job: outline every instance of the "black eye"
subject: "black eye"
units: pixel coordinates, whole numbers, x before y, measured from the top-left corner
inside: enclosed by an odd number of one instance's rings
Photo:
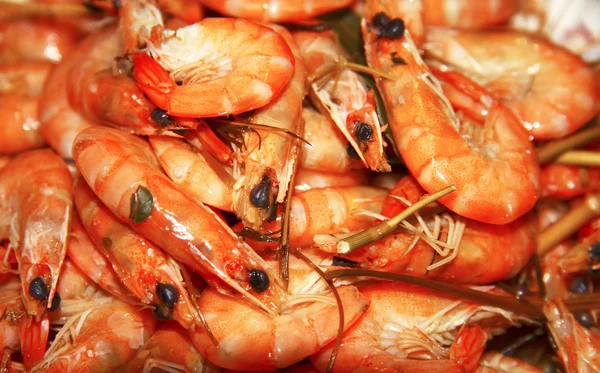
[[[357,266],[357,263],[353,261],[335,256],[334,255],[332,265],[334,266],[338,266],[354,268]]]
[[[576,277],[575,277],[571,280],[569,290],[571,293],[580,294],[588,293],[589,289],[588,282],[586,278],[582,276],[578,276]]]
[[[155,304],[155,308],[152,312],[153,316],[159,320],[171,320],[173,312],[172,308],[160,306]]]
[[[171,117],[171,116],[166,113],[165,111],[158,107],[153,110],[151,114],[151,118],[158,124],[164,127],[175,124],[174,123],[174,122]]]
[[[348,143],[346,149],[348,156],[354,159],[360,159],[360,157],[354,148],[350,143]]]
[[[48,288],[44,280],[40,275],[32,280],[29,286],[29,293],[34,299],[39,300],[44,300],[48,298],[49,294]]]
[[[583,311],[578,311],[574,312],[574,314],[575,319],[584,327],[586,328],[590,328],[595,325],[594,324],[594,320],[592,316],[589,312]]]
[[[49,311],[55,311],[60,307],[61,299],[61,298],[58,292],[56,292],[54,296],[50,308],[49,306]]]
[[[592,244],[589,250],[590,261],[591,260],[600,260],[600,242],[595,242],[597,243]]]
[[[362,122],[358,122],[355,133],[356,133],[357,139],[360,141],[367,141],[371,140],[373,134],[373,130],[372,127],[367,124]]]
[[[397,39],[403,36],[405,30],[405,26],[404,21],[398,18],[395,18],[386,24],[382,26],[379,30],[379,36],[390,39]]]
[[[250,269],[248,272],[250,285],[255,292],[260,293],[265,291],[269,288],[270,282],[268,275],[264,271],[257,269]]]
[[[172,308],[177,303],[178,299],[178,291],[174,286],[170,284],[166,284],[158,283],[157,287],[157,291],[160,301],[164,303],[168,307]]]
[[[271,188],[271,181],[268,176],[264,176],[260,183],[253,187],[249,194],[250,201],[252,205],[258,208],[265,208],[269,206],[269,196]]]
[[[379,12],[373,17],[372,22],[373,26],[378,27],[382,27],[386,25],[390,20],[388,16],[383,12]]]

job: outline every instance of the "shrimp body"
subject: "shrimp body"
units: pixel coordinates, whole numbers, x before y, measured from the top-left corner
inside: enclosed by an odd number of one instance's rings
[[[518,0],[503,0],[499,1],[491,0],[476,1],[470,0],[423,0],[423,14],[425,23],[429,26],[443,26],[452,28],[467,29],[478,29],[491,27],[500,25],[507,22],[510,18],[518,9]]]
[[[518,324],[521,320],[515,315],[498,308],[483,306],[454,299],[424,288],[401,283],[380,283],[361,287],[361,292],[371,303],[364,316],[343,336],[333,372],[456,372],[475,371],[489,335],[497,334],[512,324]],[[332,344],[310,358],[320,372],[324,372],[332,347]],[[478,324],[485,325],[483,330]]]
[[[223,1],[215,0],[200,0],[201,4],[220,13],[230,16],[244,18],[260,22],[269,23],[271,22],[276,23],[296,21],[313,18],[321,14],[325,13],[346,7],[352,4],[352,0],[303,0],[299,1],[273,0],[227,0]]]
[[[320,33],[312,32],[294,32],[294,38],[302,53],[302,57],[305,62],[309,76],[313,77],[311,88],[311,96],[313,103],[323,111],[332,120],[367,167],[375,171],[387,172],[391,170],[383,150],[382,131],[376,110],[375,97],[359,74],[349,69],[340,68],[336,71],[336,64],[346,55],[334,32],[329,31]]]
[[[11,245],[16,249],[20,270],[23,289],[22,297],[29,315],[41,315],[45,308],[50,308],[55,295],[57,282],[66,252],[66,246],[71,224],[72,202],[71,189],[72,179],[67,166],[62,159],[50,150],[44,149],[20,154],[0,171],[0,200],[2,212],[10,215],[11,235]]]
[[[47,373],[56,372],[113,372],[132,358],[135,354],[136,350],[143,346],[153,333],[156,327],[156,321],[148,311],[144,310],[140,311],[133,306],[116,301],[95,306],[72,317],[62,328],[42,361],[32,368],[31,372],[43,372]]]
[[[248,226],[257,229],[272,215],[273,205],[284,201],[299,152],[299,141],[287,134],[257,128],[256,132],[248,131],[243,136],[245,149],[240,149],[239,154],[241,160],[238,164],[234,164],[234,175],[236,179],[233,197],[234,209],[239,218]],[[266,106],[256,111],[250,122],[287,131],[300,136],[304,131],[304,123],[302,119],[302,102],[306,93],[306,71],[298,48],[289,32],[281,26],[272,25],[268,26],[279,34],[289,46],[295,59],[294,71],[291,79],[282,91],[280,96]]]
[[[332,188],[341,187],[364,186],[368,184],[369,173],[365,170],[361,171],[349,171],[345,173],[321,172],[309,169],[299,168],[296,172],[294,179],[294,194],[302,193],[311,189]]]
[[[264,106],[280,93],[293,74],[294,58],[285,40],[276,32],[268,28],[240,19],[208,18],[200,22],[179,29],[173,33],[164,35],[161,45],[152,45],[148,47],[154,59],[143,53],[134,54],[134,77],[140,89],[149,97],[152,102],[172,115],[184,117],[210,117],[241,113]]]
[[[457,190],[439,201],[449,209],[465,217],[492,224],[505,224],[515,220],[531,209],[537,200],[539,184],[539,167],[528,135],[512,112],[501,104],[493,103],[483,127],[472,128],[465,123],[460,123],[448,103],[444,101],[436,82],[419,56],[407,32],[399,39],[379,37],[377,28],[363,19],[362,27],[368,63],[370,67],[392,76],[395,80],[375,78],[384,99],[392,132],[397,146],[408,169],[424,189],[432,193],[454,184]],[[377,0],[367,1],[366,11],[369,21],[384,8]],[[396,64],[392,60],[402,59],[406,64]],[[402,14],[387,14],[391,19]]]
[[[0,96],[0,117],[3,121],[0,131],[0,154],[14,154],[33,149],[44,147],[44,140],[40,133],[40,123],[38,115],[38,97],[15,96],[6,94]]]
[[[515,358],[507,356],[496,352],[491,351],[483,354],[481,357],[476,373],[543,373],[543,371],[529,364]]]
[[[186,289],[183,284],[178,266],[157,247],[144,237],[135,233],[108,210],[97,197],[81,177],[77,177],[74,186],[74,199],[83,223],[91,239],[102,253],[107,257],[123,283],[139,301],[156,308],[154,314],[158,317],[164,319],[173,318],[186,328],[190,328],[197,320],[197,314],[191,303]],[[174,294],[175,300],[173,304],[163,301],[165,292],[163,288],[170,288],[169,292]]]
[[[571,198],[595,191],[600,189],[600,169],[595,167],[585,168],[575,166],[559,164],[549,164],[542,167],[540,176],[541,186],[541,196],[545,198]]]
[[[428,40],[425,47],[429,54],[465,74],[492,92],[514,111],[528,131],[537,139],[548,139],[561,137],[575,131],[595,116],[600,109],[600,85],[594,75],[594,70],[576,55],[545,40],[515,32],[491,32],[479,33],[463,31],[459,32],[432,28],[428,33]]]
[[[314,301],[305,306],[296,307],[278,315],[270,315],[247,302],[220,293],[209,287],[199,299],[198,305],[219,345],[215,344],[200,327],[191,333],[192,340],[197,349],[214,364],[227,369],[265,371],[289,366],[315,353],[335,338],[339,317],[335,301],[329,296],[331,301],[319,302]],[[356,288],[351,286],[338,288],[344,310],[344,325],[346,329],[359,319],[366,309],[368,304]]]
[[[90,127],[77,136],[73,149],[74,159],[88,184],[104,205],[123,221],[177,259],[199,272],[212,284],[221,289],[227,284],[252,301],[268,309],[276,309],[279,301],[281,290],[276,278],[268,266],[249,246],[239,241],[231,229],[207,207],[180,191],[158,168],[158,163],[149,145],[144,141],[126,132],[105,127]],[[269,278],[268,287],[260,292],[254,291],[250,283],[250,276],[260,270]],[[142,193],[146,196],[145,205],[151,197],[152,203],[151,211],[147,210],[142,220],[135,213],[135,200]],[[132,197],[134,201],[132,211]]]

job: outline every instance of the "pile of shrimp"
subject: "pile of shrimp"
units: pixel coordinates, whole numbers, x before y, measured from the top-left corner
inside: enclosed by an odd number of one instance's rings
[[[0,372],[222,372],[245,371],[316,372],[600,372],[600,299],[594,290],[600,268],[600,95],[600,7],[595,0],[304,0],[300,1],[238,0],[0,0]]]

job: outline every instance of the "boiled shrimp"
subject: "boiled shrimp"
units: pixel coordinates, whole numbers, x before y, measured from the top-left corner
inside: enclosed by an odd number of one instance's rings
[[[450,106],[443,98],[434,78],[420,58],[408,32],[399,38],[397,33],[385,38],[385,25],[376,28],[372,22],[376,14],[386,9],[378,0],[367,1],[366,15],[369,22],[363,20],[362,27],[369,66],[396,79],[392,80],[378,77],[376,81],[384,99],[392,132],[401,155],[409,171],[428,192],[435,192],[453,184],[457,190],[439,201],[449,209],[465,217],[492,224],[504,224],[514,221],[532,208],[538,196],[539,180],[539,167],[528,135],[512,112],[498,102],[491,105],[484,127],[472,128],[459,122]],[[402,14],[388,14],[388,18],[401,17]],[[394,64],[393,60],[403,59],[404,64]]]
[[[545,40],[515,32],[490,32],[482,33],[450,31],[431,28],[428,33],[425,48],[428,54],[468,76],[492,92],[514,111],[528,131],[537,139],[557,138],[574,132],[595,116],[600,109],[600,85],[595,77],[593,68],[589,66],[577,56]]]
[[[345,52],[333,31],[319,32],[294,32],[294,38],[300,49],[312,82],[311,87],[311,98],[314,104],[324,112],[336,125],[343,134],[350,145],[367,167],[375,171],[387,172],[391,170],[383,149],[382,130],[377,113],[374,93],[366,84],[360,75],[348,68],[336,67],[341,58],[346,57]]]
[[[73,151],[74,158],[82,175],[104,205],[120,219],[132,227],[137,233],[142,234],[168,253],[204,276],[212,285],[224,290],[226,284],[254,303],[269,310],[277,309],[282,291],[277,278],[272,271],[252,249],[238,239],[228,226],[217,217],[210,209],[182,192],[158,169],[159,165],[149,145],[144,141],[123,131],[106,127],[90,127],[79,134],[75,141]],[[255,276],[261,277],[260,287],[255,282]]]
[[[67,248],[67,254],[70,260],[88,277],[96,283],[103,289],[121,299],[133,303],[134,299],[129,291],[121,282],[113,269],[111,264],[106,258],[101,250],[93,244],[81,223],[79,218],[76,214],[73,218],[69,241]]]
[[[323,172],[302,168],[298,168],[294,177],[294,194],[298,194],[312,189],[345,187],[366,186],[368,182],[369,173],[365,170],[349,171],[343,173]]]
[[[455,283],[478,284],[491,283],[514,276],[527,264],[535,250],[535,227],[530,217],[526,216],[506,225],[500,226],[482,223],[461,217],[455,214],[441,213],[426,218],[421,217],[416,225],[409,223],[401,227],[399,232],[356,250],[348,254],[338,253],[337,246],[330,243],[330,236],[323,235],[315,237],[315,241],[321,249],[355,262],[360,267],[391,272],[406,273],[416,276],[437,279]],[[411,198],[406,201],[410,204],[418,201],[423,192],[414,179],[407,177],[413,180],[406,184],[399,196]],[[389,212],[402,210],[385,208]]]
[[[309,305],[295,305],[292,301],[287,311],[277,315],[270,315],[247,302],[220,293],[209,287],[198,300],[198,304],[218,344],[214,344],[207,334],[199,329],[191,333],[192,341],[201,354],[215,365],[230,369],[246,369],[264,371],[289,366],[315,353],[335,338],[338,326],[339,315],[334,300],[330,295],[317,296],[313,299],[309,296],[303,301]],[[351,286],[338,288],[344,310],[344,329],[348,328],[362,316],[368,304],[356,288]]]
[[[299,166],[308,169],[317,170],[323,172],[347,172],[354,169],[359,169],[363,168],[359,161],[350,156],[347,149],[347,143],[344,137],[326,117],[314,109],[306,106],[302,111],[302,117],[305,123],[305,127],[304,138],[308,143],[302,143],[302,148],[299,160]]]
[[[179,267],[172,259],[164,255],[161,250],[145,238],[135,233],[108,210],[87,185],[80,175],[74,182],[74,199],[83,223],[91,239],[102,253],[109,260],[123,284],[141,302],[155,308],[153,314],[160,319],[174,319],[187,329],[194,326],[194,323],[199,322],[198,315],[190,300],[187,290],[183,283]]]
[[[86,128],[92,125],[93,123],[84,118],[72,108],[69,102],[67,91],[69,71],[79,62],[80,56],[76,51],[66,56],[51,72],[48,76],[43,88],[43,91],[39,101],[39,118],[41,125],[40,131],[45,141],[51,147],[63,158],[72,158],[71,151],[73,140],[77,134]]]
[[[352,4],[353,0],[304,0],[300,1],[258,0],[228,0],[224,1],[212,0],[200,0],[201,4],[220,13],[230,16],[243,18],[266,23],[271,22],[275,23],[288,22],[293,22],[305,19],[309,19],[325,13],[346,7]]]
[[[489,351],[483,354],[481,357],[476,373],[503,373],[501,372],[510,373],[543,373],[543,371],[521,360],[501,354],[501,353]]]
[[[233,170],[219,163],[210,153],[203,149],[197,150],[181,139],[164,136],[149,136],[149,142],[164,170],[171,180],[183,191],[205,204],[216,207],[225,211],[233,211],[232,199],[235,180],[231,174]]]
[[[593,192],[600,189],[600,169],[593,167],[588,168],[559,164],[549,164],[542,167],[540,176],[541,188],[541,196],[545,198],[571,198],[583,195],[583,194]]]
[[[163,36],[161,43],[149,44],[148,49],[154,59],[144,53],[138,53],[133,56],[134,68],[133,75],[140,89],[149,97],[151,101],[171,115],[186,117],[209,117],[240,113],[264,106],[276,98],[292,76],[294,68],[294,58],[285,40],[276,32],[268,28],[240,19],[210,18],[179,29]]]
[[[0,201],[2,213],[9,216],[9,220],[1,219],[0,221],[10,221],[11,246],[15,248],[19,262],[23,291],[22,295],[28,314],[41,316],[45,308],[51,308],[56,294],[56,287],[66,250],[67,241],[70,229],[72,207],[71,186],[72,182],[69,170],[63,160],[50,150],[44,149],[20,154],[0,171]]]
[[[93,307],[74,316],[61,328],[42,361],[30,370],[33,372],[99,372],[112,372],[135,356],[136,350],[143,346],[154,332],[156,327],[156,321],[148,311],[141,311],[132,306],[116,301]]]
[[[507,23],[512,15],[518,10],[518,0],[503,0],[499,1],[487,0],[482,1],[462,0],[423,0],[423,11],[424,21],[427,26],[443,26],[452,28],[467,29],[476,29],[489,28]]]
[[[234,209],[238,217],[243,221],[246,226],[257,229],[272,215],[274,204],[284,202],[300,149],[299,140],[287,134],[275,131],[275,129],[287,131],[300,136],[304,131],[304,123],[302,119],[302,102],[306,94],[306,71],[298,48],[289,32],[281,26],[271,25],[271,29],[280,35],[289,46],[295,59],[294,72],[290,80],[283,90],[280,96],[266,106],[256,111],[249,123],[273,128],[272,130],[266,129],[258,129],[254,132],[250,130],[243,134],[243,148],[239,149],[238,156],[239,161],[234,163],[234,176],[236,180],[233,196]]]
[[[344,333],[333,372],[370,372],[375,370],[379,372],[456,372],[473,371],[477,366],[488,336],[503,332],[508,326],[528,321],[500,308],[479,305],[455,299],[433,291],[411,285],[399,283],[380,283],[360,287],[361,293],[372,302],[364,316],[348,331]],[[331,343],[327,348],[314,355],[311,359],[319,371],[324,372],[332,347]],[[493,288],[485,290],[489,292],[494,292]]]
[[[138,350],[134,358],[118,370],[119,373],[149,373],[156,369],[175,372],[214,373],[219,373],[220,369],[214,366],[196,350],[184,328],[174,323],[165,323],[159,328],[145,344],[145,345]]]

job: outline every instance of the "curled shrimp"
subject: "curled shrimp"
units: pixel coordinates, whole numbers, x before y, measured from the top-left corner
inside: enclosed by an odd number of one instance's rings
[[[171,115],[186,117],[209,117],[240,113],[264,106],[280,93],[293,74],[294,58],[285,40],[276,32],[268,28],[240,19],[208,18],[202,21],[165,34],[161,43],[149,44],[148,48],[154,59],[144,53],[136,53],[133,58],[134,68],[133,75],[140,89],[149,97],[151,101]]]
[[[210,209],[181,191],[160,171],[158,163],[150,147],[145,141],[123,131],[106,127],[95,126],[82,131],[74,141],[73,155],[81,173],[100,200],[120,219],[132,227],[134,231],[145,236],[176,259],[202,274],[208,282],[222,290],[224,285],[234,289],[254,303],[269,310],[277,309],[282,291],[279,281],[270,268],[251,248],[239,240],[227,225],[216,216]],[[257,286],[254,280],[258,275],[265,281]]]
[[[294,32],[294,38],[300,49],[307,68],[308,73],[312,80],[311,89],[311,98],[314,104],[324,112],[336,125],[346,138],[349,144],[367,167],[375,171],[387,172],[391,170],[383,149],[382,130],[376,110],[375,95],[358,73],[339,65],[346,54],[333,31],[319,32]]]
[[[91,239],[102,253],[109,260],[120,279],[133,296],[145,304],[155,307],[152,313],[159,319],[174,319],[187,329],[199,321],[197,313],[192,304],[182,280],[179,267],[157,247],[144,237],[135,233],[108,210],[87,185],[80,175],[75,179],[74,188],[74,199],[83,223]]]
[[[0,201],[3,213],[10,216],[11,244],[16,250],[19,264],[23,289],[22,295],[28,314],[41,316],[45,308],[53,307],[60,270],[66,253],[67,238],[70,230],[72,207],[71,187],[72,181],[68,167],[60,157],[50,150],[45,149],[21,153],[0,171]]]
[[[249,123],[273,128],[273,130],[264,130],[248,131],[243,134],[243,148],[238,151],[239,162],[234,162],[234,176],[236,180],[234,187],[233,200],[235,212],[245,225],[256,229],[272,215],[274,205],[284,201],[299,153],[299,141],[290,134],[301,135],[304,131],[302,116],[302,102],[306,93],[306,71],[298,48],[289,32],[281,26],[273,25],[268,26],[281,36],[289,46],[295,59],[294,72],[290,80],[283,90],[280,96],[266,106],[256,111]],[[283,130],[289,133],[275,132],[275,129]]]
[[[295,21],[312,18],[322,14],[349,6],[353,0],[304,0],[300,1],[248,0],[227,0],[223,1],[215,0],[201,0],[200,2],[205,6],[218,12],[230,16],[244,18],[265,23],[270,22],[278,23]]]
[[[113,372],[132,358],[138,348],[142,347],[154,332],[156,328],[156,321],[147,310],[138,311],[135,307],[115,301],[105,304],[100,304],[75,315],[61,328],[42,361],[29,371],[33,372],[43,372],[47,373],[72,371],[89,372]]]
[[[547,139],[560,137],[573,132],[585,124],[597,114],[600,109],[600,87],[594,74],[594,70],[576,55],[542,39],[511,31],[478,33],[463,31],[454,31],[432,28],[428,33],[425,48],[428,54],[468,76],[492,92],[514,111],[528,131],[537,139]]]
[[[373,25],[373,17],[386,9],[378,0],[367,1],[366,13],[367,19],[363,19],[362,27],[368,64],[374,69],[385,73],[395,79],[375,78],[384,100],[392,133],[404,162],[411,173],[428,192],[435,192],[453,184],[457,190],[439,201],[449,209],[465,217],[492,224],[505,224],[515,220],[530,210],[537,200],[539,185],[539,167],[529,137],[520,122],[510,110],[498,102],[492,104],[483,127],[460,122],[443,96],[433,77],[421,59],[407,31],[403,36],[381,37],[382,29]],[[402,17],[402,14],[387,13],[388,18]],[[405,63],[393,62],[401,60]]]
[[[218,344],[214,344],[207,334],[198,328],[191,333],[193,343],[203,355],[215,365],[230,369],[248,369],[261,371],[272,370],[289,366],[315,353],[335,338],[338,327],[339,316],[335,301],[330,295],[316,296],[312,300],[309,295],[305,302],[295,307],[292,303],[286,312],[276,315],[270,315],[243,300],[224,295],[209,287],[198,300],[198,304]],[[356,287],[351,286],[338,288],[344,311],[344,330],[349,327],[361,317],[368,305]]]
[[[349,330],[344,333],[333,372],[399,372],[457,372],[474,371],[478,365],[488,336],[500,333],[510,326],[529,321],[500,308],[479,305],[451,298],[430,290],[411,285],[399,283],[379,283],[360,287],[361,292],[371,303],[364,316]],[[324,372],[329,355],[333,346],[331,344],[310,358],[320,372]],[[485,290],[494,293],[494,289]]]

